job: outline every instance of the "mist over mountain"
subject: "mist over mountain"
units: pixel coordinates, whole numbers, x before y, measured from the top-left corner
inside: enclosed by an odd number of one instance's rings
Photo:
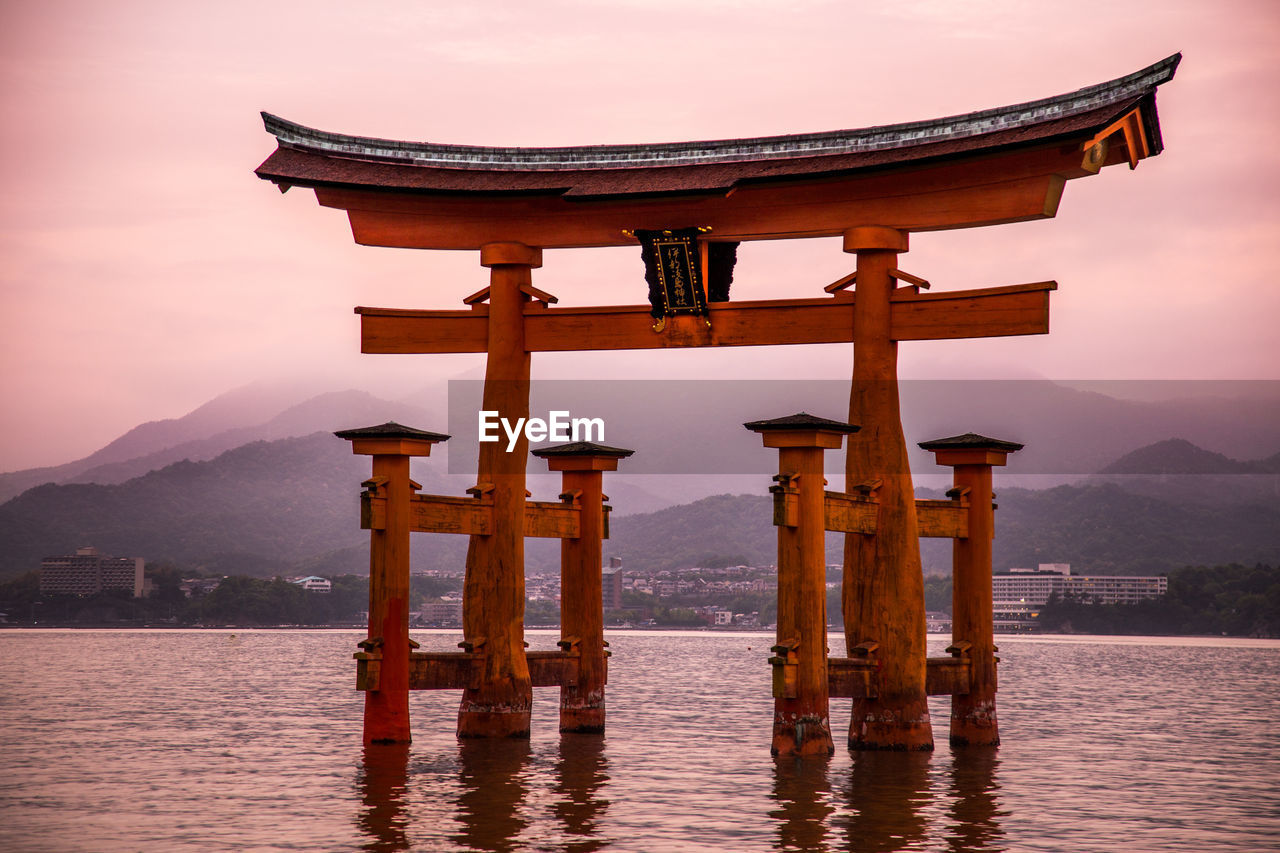
[[[1178,495],[1181,502],[1226,505],[1248,503],[1280,504],[1280,452],[1258,460],[1240,460],[1206,450],[1184,439],[1168,439],[1135,450],[1106,466],[1087,481],[1093,484],[1112,483],[1128,492],[1159,497]]]
[[[78,463],[0,476],[0,489],[21,490],[23,479],[54,472],[62,481],[31,488],[0,505],[0,574],[32,570],[42,557],[92,544],[105,552],[222,571],[263,574],[365,572],[368,534],[357,528],[359,483],[369,475],[369,459],[354,456],[332,430],[387,421],[444,429],[438,405],[387,401],[359,391],[336,391],[295,400],[287,393],[249,389],[219,398],[181,419],[141,426]],[[904,384],[903,403],[910,441],[971,429],[1017,440],[1036,434],[1027,449],[1010,457],[1032,459],[1021,472],[1077,470],[1108,448],[1140,435],[1064,486],[1025,490],[1016,465],[998,471],[997,568],[1063,561],[1098,571],[1145,572],[1189,563],[1280,562],[1280,454],[1271,396],[1140,402],[1043,382]],[[614,509],[606,555],[621,556],[628,569],[773,562],[776,548],[766,490],[777,459],[737,419],[798,408],[839,390],[836,383],[789,383],[785,399],[775,383],[617,384],[602,400],[641,409],[641,422],[620,422],[609,441],[638,450],[604,481]],[[425,492],[458,495],[475,482],[474,471],[446,469],[448,454],[471,460],[463,434],[412,468]],[[415,536],[413,567],[461,569],[466,554],[465,536]],[[1183,438],[1150,441],[1174,424],[1241,438],[1240,449],[1224,454]],[[558,566],[557,541],[527,540],[526,565],[532,571]],[[537,499],[555,499],[560,479],[531,459],[529,487]],[[924,539],[921,549],[926,571],[949,567],[950,543]],[[911,463],[918,482],[949,475],[923,453]],[[832,488],[839,488],[843,454],[827,454]],[[587,401],[598,383],[572,383],[572,399]],[[839,562],[842,537],[828,536],[828,562]],[[1248,415],[1252,422],[1223,426],[1224,420]]]
[[[393,420],[412,424],[426,420],[425,410],[410,403],[385,401],[361,391],[335,391],[312,396],[301,390],[285,386],[251,385],[218,397],[182,418],[144,423],[87,457],[59,466],[0,474],[0,503],[34,486],[46,483],[121,483],[181,460],[200,461],[211,459],[226,451],[251,442],[305,435],[320,430],[334,430]]]

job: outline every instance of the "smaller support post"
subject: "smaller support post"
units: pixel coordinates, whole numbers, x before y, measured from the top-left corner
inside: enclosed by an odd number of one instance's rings
[[[746,428],[761,434],[765,447],[779,448],[779,484],[796,503],[795,517],[774,518],[778,528],[778,596],[777,641],[771,661],[783,677],[774,679],[775,709],[771,751],[777,755],[829,755],[834,750],[829,721],[829,691],[826,632],[824,449],[840,449],[845,435],[858,431],[858,426],[801,413],[790,417],[745,423]]]
[[[411,456],[429,456],[433,444],[448,440],[449,436],[415,429],[390,422],[377,426],[336,432],[335,436],[350,441],[355,455],[371,455],[374,486],[386,495],[386,518],[384,528],[371,530],[368,639],[361,644],[365,654],[379,654],[379,689],[366,691],[363,732],[364,744],[408,743],[411,739],[408,705],[410,645],[409,628],[410,542],[410,500],[413,487],[409,474],[409,461]]]
[[[953,695],[950,728],[951,746],[997,746],[999,737],[995,697],[997,688],[992,589],[992,541],[994,534],[994,512],[992,482],[992,467],[1006,464],[1008,454],[1022,449],[1023,445],[969,433],[964,435],[920,443],[921,448],[934,453],[937,464],[953,467],[955,489],[968,492],[968,537],[955,539],[953,545],[953,645],[968,642],[971,665],[968,693]]]
[[[605,692],[607,664],[603,632],[602,572],[602,541],[605,535],[605,517],[602,472],[617,470],[618,460],[631,456],[634,451],[587,442],[586,441],[535,449],[532,454],[546,460],[550,470],[562,472],[562,498],[572,498],[581,506],[579,537],[562,539],[561,574],[561,645],[567,652],[576,648],[579,655],[577,684],[561,686],[559,731],[564,732],[603,732],[605,727]]]

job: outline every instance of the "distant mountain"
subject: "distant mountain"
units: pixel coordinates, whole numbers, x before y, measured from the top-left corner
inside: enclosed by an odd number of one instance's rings
[[[1178,494],[1183,501],[1217,504],[1267,503],[1280,505],[1280,454],[1254,461],[1242,461],[1209,451],[1183,439],[1168,439],[1133,451],[1101,469],[1096,476],[1089,478],[1090,483],[1115,483],[1128,492],[1159,497]]]
[[[243,573],[261,573],[325,551],[359,545],[358,500],[359,482],[368,476],[368,460],[351,454],[345,442],[321,433],[306,437],[248,444],[205,462],[182,461],[124,483],[112,485],[46,485],[37,487],[0,506],[0,571],[15,572],[37,568],[42,557],[89,545],[116,556],[143,556],[149,561],[172,561],[184,566],[237,567]]]
[[[767,495],[716,495],[681,506],[668,507],[654,512],[627,516],[611,520],[610,528],[611,538],[604,543],[604,558],[621,557],[626,570],[656,570],[698,566],[715,567],[740,564],[767,565],[776,562],[776,533],[772,523],[772,499]]]
[[[1253,474],[1280,473],[1280,468],[1273,467],[1275,462],[1280,461],[1280,453],[1270,459],[1254,462],[1234,460],[1224,455],[1205,450],[1184,439],[1170,439],[1149,445],[1129,453],[1098,471],[1102,474],[1155,475],[1206,474]]]
[[[221,396],[181,418],[142,424],[88,457],[65,465],[0,474],[0,502],[44,483],[121,483],[181,460],[203,461],[250,442],[304,435],[319,430],[333,430],[396,419],[409,424],[426,421],[425,411],[409,404],[385,401],[361,391],[331,392],[297,401],[297,391],[256,384]]]
[[[136,556],[229,573],[361,573],[368,569],[367,533],[358,529],[358,484],[370,474],[369,459],[352,455],[346,444],[326,432],[269,442],[253,442],[202,462],[182,461],[118,485],[72,484],[39,486],[0,506],[0,575],[36,569],[42,557],[90,545],[115,556]],[[1158,572],[1188,564],[1280,563],[1280,502],[1219,507],[1196,504],[1178,489],[1156,496],[1135,494],[1109,482],[1036,491],[999,487],[994,551],[996,569],[1067,561],[1080,571],[1139,574]],[[612,518],[604,556],[621,556],[626,570],[774,563],[777,540],[767,494],[714,496],[653,512]],[[463,536],[424,535],[413,538],[413,567],[461,570],[468,541]],[[528,570],[552,569],[558,565],[559,546],[555,540],[525,540]],[[412,474],[428,493],[460,494],[463,479],[420,466]],[[941,539],[921,542],[926,571],[949,568],[949,544]],[[840,561],[841,536],[828,535],[828,562]]]
[[[996,567],[1033,567],[1042,562],[1069,562],[1075,569],[1106,574],[1151,574],[1186,565],[1280,563],[1280,502],[1244,503],[1228,506],[1203,504],[1192,499],[1182,490],[1169,490],[1159,495],[1137,494],[1110,482],[1080,486],[1064,486],[1043,490],[999,489],[993,557]]]

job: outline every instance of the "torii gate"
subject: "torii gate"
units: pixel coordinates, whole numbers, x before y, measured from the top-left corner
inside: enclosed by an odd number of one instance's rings
[[[1130,167],[1163,149],[1155,101],[1156,87],[1172,78],[1181,56],[1175,55],[1125,77],[1060,96],[931,121],[827,133],[656,145],[549,148],[492,148],[370,139],[315,130],[263,113],[279,147],[255,172],[284,191],[294,186],[313,188],[320,205],[346,210],[356,243],[374,246],[478,251],[490,274],[490,287],[465,299],[466,310],[360,309],[364,353],[488,352],[483,406],[511,419],[527,416],[532,352],[852,342],[855,346],[848,422],[862,428],[848,440],[846,488],[874,494],[875,525],[847,529],[842,602],[847,645],[868,660],[850,724],[849,746],[859,749],[932,749],[926,700],[925,628],[918,537],[921,531],[900,419],[896,366],[897,342],[1047,333],[1050,281],[956,292],[923,293],[929,282],[899,269],[912,233],[1054,217],[1066,182],[1126,161]],[[776,300],[710,303],[703,316],[672,316],[654,325],[647,305],[565,307],[531,283],[547,249],[635,245],[635,232],[700,227],[701,265],[706,273],[709,243],[841,235],[844,251],[856,255],[855,271],[816,294]],[[510,453],[482,444],[478,469],[493,529],[472,533],[467,563],[464,644],[486,643],[485,676],[465,692],[457,726],[460,736],[516,736],[528,733],[531,680],[522,627],[526,440]],[[974,459],[1003,460],[1000,442],[934,449],[974,476]],[[995,742],[994,703],[959,713],[971,721],[988,715],[985,737],[952,722],[955,743]],[[830,750],[830,732],[794,737],[797,752]],[[990,672],[994,692],[994,660],[974,669]],[[408,738],[389,728],[383,741]]]

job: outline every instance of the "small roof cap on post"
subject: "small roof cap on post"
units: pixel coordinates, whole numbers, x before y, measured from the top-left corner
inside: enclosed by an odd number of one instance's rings
[[[748,422],[742,425],[752,431],[761,432],[779,430],[818,429],[837,432],[843,434],[850,434],[860,430],[861,426],[815,416],[805,412],[801,412],[786,417]]]
[[[918,447],[934,453],[938,464],[945,465],[977,464],[982,465],[1004,465],[1008,454],[1024,449],[1024,444],[992,438],[971,432],[960,435],[919,443]]]
[[[353,453],[357,455],[382,455],[429,456],[431,445],[449,440],[449,435],[422,430],[402,425],[393,421],[389,421],[383,424],[367,427],[337,431],[334,436],[352,442]]]
[[[800,412],[786,417],[748,422],[743,424],[746,429],[762,434],[765,447],[818,447],[826,449],[840,448],[844,436],[859,431],[861,426]]]
[[[532,449],[531,454],[546,460],[551,471],[583,470],[610,471],[617,469],[618,460],[631,456],[636,451],[589,442],[573,442]]]

